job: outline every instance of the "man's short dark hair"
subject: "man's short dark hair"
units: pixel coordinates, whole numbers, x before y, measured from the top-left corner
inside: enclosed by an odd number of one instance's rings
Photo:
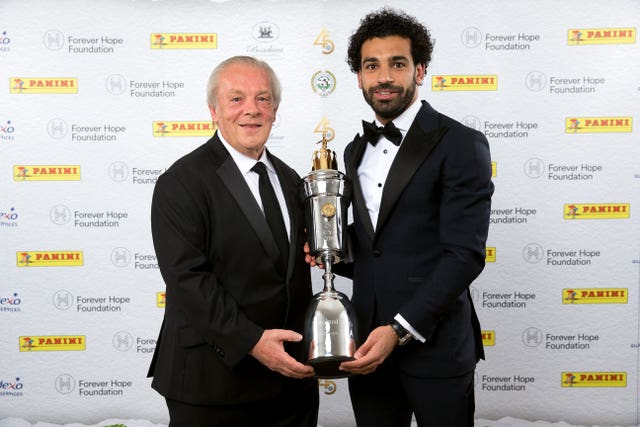
[[[430,61],[433,45],[428,29],[413,17],[401,11],[397,11],[391,8],[386,7],[368,14],[362,19],[359,27],[352,35],[349,40],[347,61],[353,73],[359,73],[361,66],[361,50],[363,43],[372,38],[383,38],[389,36],[398,36],[409,39],[411,43],[411,53],[414,64],[424,64],[426,69]]]

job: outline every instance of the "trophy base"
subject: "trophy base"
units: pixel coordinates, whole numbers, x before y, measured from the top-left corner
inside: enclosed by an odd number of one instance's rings
[[[351,374],[347,372],[339,370],[339,367],[342,362],[347,361],[355,360],[355,357],[343,356],[325,356],[308,360],[305,364],[312,366],[315,371],[315,375],[317,378],[326,379],[342,378],[350,376]]]

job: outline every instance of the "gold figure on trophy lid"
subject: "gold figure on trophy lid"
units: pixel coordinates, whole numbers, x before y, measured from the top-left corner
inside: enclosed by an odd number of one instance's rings
[[[337,170],[337,161],[335,152],[327,148],[328,141],[326,138],[326,132],[323,131],[322,140],[316,143],[322,143],[322,146],[320,150],[315,150],[313,154],[313,161],[312,170],[330,169]]]

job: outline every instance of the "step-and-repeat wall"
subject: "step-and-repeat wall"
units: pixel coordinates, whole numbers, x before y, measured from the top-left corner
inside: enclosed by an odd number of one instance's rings
[[[284,98],[267,147],[304,175],[311,169],[311,154],[324,131],[340,157],[347,142],[359,131],[360,119],[372,117],[345,62],[347,39],[365,14],[384,5],[382,1],[162,1],[2,0],[0,7],[0,161],[0,417],[22,417],[31,421],[90,423],[112,417],[144,419],[161,424],[169,421],[163,399],[151,389],[146,374],[163,314],[164,288],[151,242],[149,220],[150,197],[157,177],[176,159],[204,142],[213,132],[205,100],[206,81],[215,64],[232,55],[247,54],[267,60],[281,77]],[[423,2],[409,0],[390,2],[425,22],[437,42],[421,96],[439,110],[486,134],[491,146],[495,186],[485,270],[471,289],[482,324],[487,360],[479,364],[476,377],[477,417],[488,419],[507,417],[586,425],[637,425],[638,415],[640,232],[637,210],[640,202],[640,144],[637,126],[640,96],[639,2],[635,0],[539,2],[438,0]],[[322,426],[353,426],[345,379],[320,381]],[[350,283],[342,280],[337,287],[350,295]],[[314,288],[322,287],[316,270]]]

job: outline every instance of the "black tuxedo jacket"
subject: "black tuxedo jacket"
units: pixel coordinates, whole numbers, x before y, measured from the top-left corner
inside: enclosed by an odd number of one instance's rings
[[[159,177],[154,190],[151,211],[151,224],[154,245],[161,273],[166,285],[166,307],[162,326],[148,376],[153,376],[152,387],[165,397],[192,404],[226,404],[267,400],[280,391],[286,382],[309,387],[310,381],[291,380],[269,370],[248,354],[259,339],[264,329],[279,328],[303,331],[305,309],[312,297],[309,267],[304,261],[304,217],[298,191],[300,179],[296,172],[274,156],[269,154],[283,189],[290,217],[291,239],[286,277],[277,269],[278,249],[262,212],[234,161],[216,134],[206,143],[177,161]],[[303,362],[304,353],[302,344],[287,344],[286,348],[293,357]]]
[[[491,163],[488,143],[483,134],[437,112],[428,103],[424,102],[399,149],[384,185],[378,221],[374,232],[357,175],[357,170],[367,143],[358,135],[347,147],[345,153],[346,172],[353,182],[353,224],[349,227],[353,262],[336,270],[353,278],[352,303],[357,314],[361,339],[365,339],[372,328],[390,321],[398,312],[427,340],[424,344],[412,339],[408,345],[396,348],[392,355],[400,368],[411,375],[437,377],[454,376],[473,370],[479,358],[484,358],[480,327],[469,292],[469,286],[483,269],[493,187],[491,180]]]

